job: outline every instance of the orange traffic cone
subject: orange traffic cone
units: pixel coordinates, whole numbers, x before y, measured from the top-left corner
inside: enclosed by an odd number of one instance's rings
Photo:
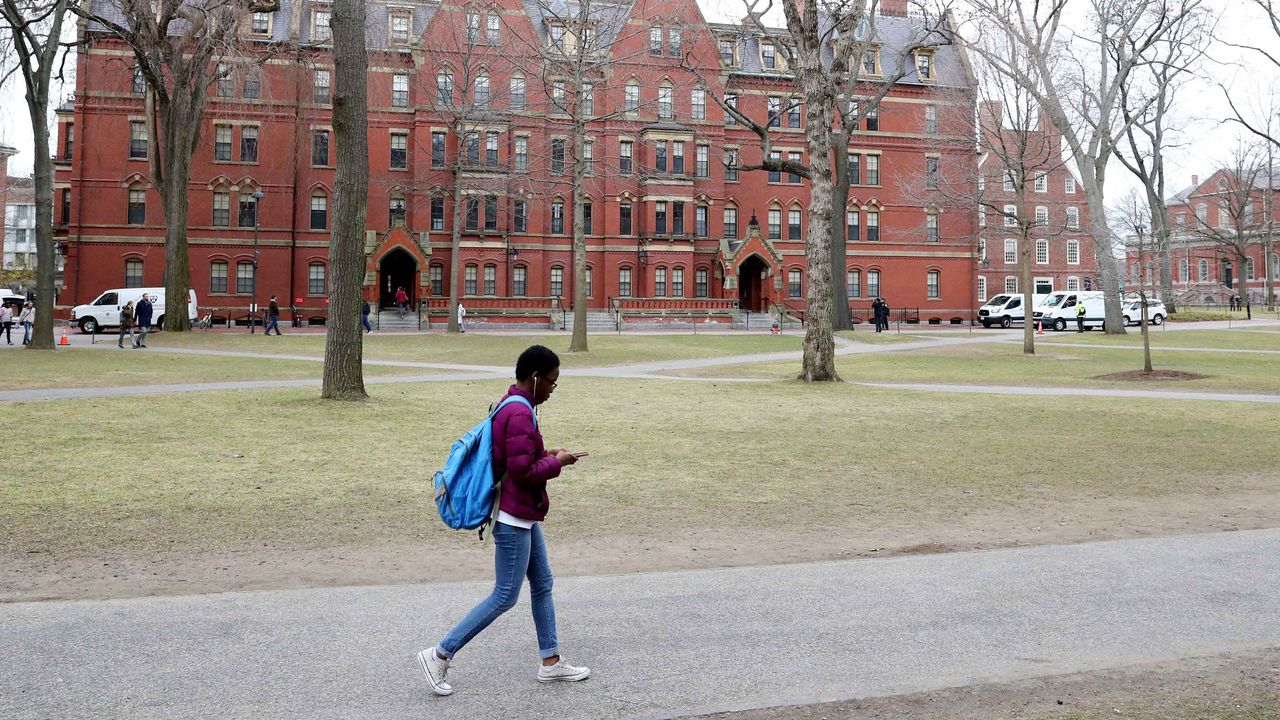
[[[61,331],[61,335],[59,343],[60,346],[69,346],[70,344],[68,336],[66,327],[64,326]]]
[[[1043,325],[1043,321],[1037,321],[1037,335],[1044,335]]]

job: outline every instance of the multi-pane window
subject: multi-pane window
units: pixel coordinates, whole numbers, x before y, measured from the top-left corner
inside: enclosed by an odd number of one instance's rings
[[[1201,259],[1198,264],[1198,280],[1201,282],[1206,282],[1210,279],[1209,270],[1209,264],[1207,260]]]
[[[253,292],[254,288],[254,265],[250,262],[237,262],[236,285],[236,293],[241,294],[248,294]]]
[[[146,191],[142,189],[130,189],[128,192],[127,221],[129,225],[141,225],[145,223],[146,198]]]
[[[725,152],[725,181],[738,181],[738,151],[735,149],[727,149]]]
[[[1068,194],[1074,194],[1076,191],[1076,182],[1074,176],[1068,173],[1065,179],[1065,192]]]
[[[980,302],[984,302],[988,299],[987,279],[985,276],[977,276],[977,300]]]
[[[767,127],[780,127],[781,99],[777,97],[769,97],[767,100]]]
[[[788,285],[788,297],[793,299],[802,297],[802,271],[799,269],[792,269],[788,271],[787,287]]]
[[[216,125],[215,130],[214,157],[215,161],[230,161],[232,156],[231,154],[232,138],[232,127],[227,125]]]
[[[527,232],[527,219],[528,215],[526,202],[522,200],[516,200],[513,204],[513,231],[519,233]]]
[[[926,186],[929,189],[937,189],[939,182],[939,159],[935,157],[927,157],[925,160]]]
[[[499,159],[499,132],[487,132],[485,142],[485,164],[489,166],[497,166]]]
[[[479,199],[475,196],[466,198],[465,202],[464,219],[464,229],[471,231],[479,230]]]
[[[564,293],[564,286],[563,282],[564,278],[564,268],[557,266],[550,269],[550,294],[554,297],[562,297]]]
[[[985,228],[987,225],[987,208],[985,206],[978,208],[978,228]]]
[[[253,12],[251,18],[251,33],[258,35],[265,35],[269,33],[270,29],[270,23],[271,13],[267,12]]]
[[[246,73],[243,88],[243,97],[249,99],[256,99],[260,97],[261,89],[261,71],[256,67],[252,67]]]
[[[486,265],[484,268],[484,295],[496,295],[497,291],[497,282],[496,277],[497,273],[497,269],[496,265]]]
[[[684,268],[677,267],[672,269],[672,297],[684,297]]]
[[[1015,180],[1012,171],[1007,170],[1003,176],[1003,191],[1007,193],[1015,191]]]
[[[132,70],[131,92],[135,94],[143,94],[146,89],[146,82],[144,74],[139,66],[134,66]]]
[[[781,182],[781,170],[772,169],[767,171],[767,181],[771,183],[776,183]],[[769,160],[780,161],[781,159],[781,151],[771,151],[769,155]]]
[[[738,95],[725,95],[724,101],[726,106],[736,111],[738,104]],[[724,114],[724,124],[729,125],[737,125],[737,120],[733,113],[728,110],[726,110]]]
[[[656,141],[654,155],[654,168],[656,172],[665,173],[668,167],[667,158],[667,141]]]
[[[868,270],[866,273],[866,288],[867,292],[866,297],[876,298],[880,296],[880,270]]]
[[[936,270],[931,270],[927,272],[927,299],[940,299],[940,271]]]
[[[794,129],[801,127],[801,109],[800,102],[796,97],[789,100],[789,106],[787,110],[787,127]]]
[[[404,225],[407,211],[405,198],[401,197],[394,197],[389,199],[388,208],[389,225],[393,227],[397,225]]]
[[[216,69],[216,88],[215,92],[218,97],[233,97],[235,81],[232,69],[227,65],[219,63]]]
[[[867,132],[868,131],[874,132],[879,130],[879,108],[878,105],[870,108],[865,115]]]
[[[228,263],[224,261],[213,261],[210,266],[210,292],[215,293],[226,293],[228,290]]]
[[[632,234],[632,206],[630,202],[623,201],[619,207],[619,234],[623,236],[628,236]]]
[[[866,233],[866,240],[870,242],[878,242],[880,239],[880,212],[876,211],[869,211],[865,213]]]
[[[1078,277],[1074,276],[1068,276],[1066,282],[1066,289],[1069,291],[1080,291],[1080,281]]]
[[[310,263],[308,270],[308,295],[323,295],[327,293],[326,270],[326,266],[321,263]]]
[[[409,77],[406,75],[398,74],[393,76],[392,92],[391,97],[393,107],[406,108],[409,103]]]
[[[1037,206],[1035,210],[1035,222],[1037,227],[1046,227],[1048,224],[1048,208],[1044,206]]]
[[[654,297],[665,297],[667,288],[667,269],[660,267],[655,269],[654,273]]]
[[[327,42],[331,40],[332,34],[330,25],[331,13],[329,9],[315,9],[312,15],[312,39],[316,42]]]
[[[312,166],[327,166],[329,163],[329,131],[314,131],[312,135]]]
[[[1068,240],[1066,244],[1066,248],[1067,264],[1080,264],[1080,244],[1078,240]]]
[[[494,195],[489,195],[485,197],[484,206],[484,227],[486,231],[492,231],[497,229],[498,224],[497,220],[498,214],[498,198]]]
[[[857,185],[861,184],[861,170],[860,155],[856,154],[847,154],[847,173],[850,185]]]
[[[639,100],[639,88],[638,84],[630,83],[625,86],[624,95],[624,110],[629,113],[633,113],[638,110]]]
[[[632,171],[633,145],[632,141],[621,141],[619,147],[620,151],[619,156],[619,171],[621,175],[630,175]]]
[[[675,174],[684,174],[684,143],[681,141],[674,141],[672,144],[672,172]]]
[[[477,108],[488,108],[490,100],[490,79],[488,75],[481,74],[477,76],[474,82],[473,98],[474,104]]]
[[[432,231],[443,231],[445,223],[444,216],[444,197],[435,196],[431,198],[430,223]]]
[[[442,296],[444,293],[444,267],[438,264],[434,264],[429,267],[429,281],[431,294],[437,296]]]
[[[448,71],[439,71],[436,76],[437,103],[442,106],[449,107],[453,105],[454,91],[453,93],[454,79],[453,74]]]
[[[723,212],[723,233],[725,238],[730,239],[736,239],[738,236],[738,211],[736,207],[726,207]]]
[[[987,261],[987,242],[985,238],[979,238],[977,242],[978,248],[978,255],[979,261]]]
[[[685,204],[681,202],[674,202],[672,205],[672,235],[684,235],[684,214]]]
[[[1007,294],[1018,293],[1018,278],[1015,276],[1005,276],[1005,285],[1004,292]]]
[[[143,260],[132,259],[125,262],[125,279],[124,283],[126,288],[138,288],[143,286]]]
[[[259,129],[257,126],[243,126],[241,128],[240,161],[245,162],[257,163],[258,159],[259,139],[258,137]]]
[[[938,214],[931,213],[926,216],[926,242],[937,243],[940,239],[938,219]]]
[[[619,268],[619,295],[622,297],[630,297],[632,293],[632,272],[630,268]]]
[[[564,234],[564,203],[561,201],[554,201],[551,206],[551,234]]]
[[[769,209],[767,215],[767,227],[768,239],[775,240],[781,239],[782,215],[781,209]]]
[[[670,27],[668,32],[670,55],[678,58],[681,54],[681,29],[678,27]]]
[[[528,137],[521,136],[516,138],[514,142],[515,162],[515,169],[518,171],[527,171],[529,162],[528,149]]]
[[[527,295],[527,268],[523,266],[518,266],[513,268],[512,289],[512,295],[518,297],[522,297]]]
[[[431,163],[433,167],[440,167],[444,166],[446,159],[445,149],[446,145],[446,134],[443,132],[433,132],[431,136]]]
[[[480,23],[481,18],[479,14],[475,12],[466,12],[465,26],[466,30],[465,39],[467,43],[473,45],[479,41]]]
[[[1007,239],[1004,241],[1003,262],[1006,264],[1015,264],[1017,261],[1017,239]]]
[[[500,44],[501,39],[500,18],[496,13],[491,12],[486,19],[486,39],[487,43],[494,45]]]
[[[310,203],[310,229],[315,230],[322,230],[327,228],[327,196],[320,193],[311,196]]]
[[[215,192],[213,195],[213,202],[212,225],[219,227],[225,227],[229,226],[230,207],[230,194],[227,192]]]
[[[701,205],[695,207],[695,236],[701,238],[707,237],[708,231],[707,225],[708,217],[708,207]]]
[[[695,297],[704,298],[708,296],[709,287],[708,286],[708,271],[704,268],[695,269]]]
[[[846,237],[849,242],[857,242],[861,240],[860,213],[852,210],[846,212]]]
[[[847,270],[846,287],[846,293],[848,299],[857,298],[861,296],[861,272],[858,270]]]
[[[1189,279],[1189,261],[1184,258],[1179,261],[1178,276],[1178,282],[1187,283]]]
[[[1003,206],[1004,227],[1018,227],[1018,220],[1017,205],[1007,204]]]
[[[551,145],[551,171],[558,174],[564,172],[565,168],[565,141],[562,139],[553,139]]]
[[[916,54],[916,65],[918,77],[922,80],[930,80],[934,78],[933,58],[933,54],[922,52]]]
[[[474,265],[467,265],[464,269],[464,295],[476,295],[478,287],[478,268]]]
[[[733,65],[735,58],[735,41],[722,39],[718,41],[718,50],[721,61],[727,65]]]
[[[652,26],[649,32],[649,45],[650,53],[654,55],[661,55],[663,46],[663,32],[661,26]]]
[[[257,211],[258,205],[257,201],[252,194],[242,192],[239,196],[239,202],[238,223],[239,227],[255,227],[257,224]]]
[[[325,104],[329,103],[331,98],[330,92],[331,82],[331,76],[328,70],[319,69],[314,72],[313,83],[313,103]]]
[[[802,152],[788,152],[788,160],[793,163],[800,164],[802,159]],[[801,176],[793,172],[789,172],[787,182],[793,184],[800,184],[802,181]]]
[[[777,67],[776,56],[776,46],[772,43],[761,43],[761,58],[763,67],[767,69],[774,69]]]
[[[863,53],[862,60],[862,68],[864,74],[871,75],[878,75],[877,53],[873,50],[869,50]]]
[[[467,163],[472,166],[479,165],[480,161],[480,149],[479,134],[476,132],[468,132],[464,138],[464,146]]]
[[[1079,209],[1076,207],[1066,207],[1067,228],[1070,229],[1075,230],[1079,229]],[[1185,217],[1179,214],[1179,219],[1185,224]]]
[[[512,110],[524,110],[526,105],[526,78],[517,76],[511,78],[509,82],[509,105]]]
[[[1048,240],[1042,239],[1037,239],[1035,247],[1035,260],[1037,264],[1047,264],[1049,261],[1049,244]]]
[[[880,159],[879,155],[867,155],[865,158],[865,169],[866,179],[865,184],[874,186],[880,184],[880,172],[879,163]]]
[[[938,126],[937,109],[936,105],[925,105],[925,132],[928,134],[938,134]]]
[[[696,177],[704,178],[708,176],[708,164],[709,146],[705,145],[699,145],[696,147],[695,170]]]
[[[145,121],[130,121],[130,132],[129,155],[130,159],[146,159],[148,152],[148,138]]]
[[[582,160],[585,174],[590,175],[594,174],[594,141],[590,140],[584,140],[583,147]]]
[[[659,87],[658,92],[658,117],[661,119],[671,119],[674,117],[673,106],[673,91],[670,85],[664,85]]]
[[[699,120],[705,119],[706,115],[706,102],[705,91],[701,89],[695,89],[691,91],[691,108],[690,115],[692,119]]]
[[[408,135],[398,133],[390,135],[390,169],[407,169],[407,153]]]
[[[566,49],[565,43],[566,29],[563,25],[556,24],[551,26],[549,34],[549,41],[552,49],[560,53],[564,53]]]
[[[802,227],[801,212],[799,209],[792,209],[788,211],[788,240],[800,240]]]
[[[390,39],[392,44],[399,45],[408,45],[410,37],[410,17],[407,13],[395,12],[390,15]]]
[[[667,231],[667,203],[664,201],[659,201],[655,203],[655,222],[654,229],[656,234],[664,235]]]
[[[1041,171],[1037,171],[1034,175],[1034,192],[1039,193],[1046,193],[1048,182],[1047,174]]]

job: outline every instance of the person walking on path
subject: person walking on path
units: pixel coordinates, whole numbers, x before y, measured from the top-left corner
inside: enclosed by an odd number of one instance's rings
[[[152,320],[153,310],[153,306],[147,295],[143,294],[138,303],[135,309],[135,317],[138,327],[138,340],[134,344],[134,348],[146,348],[145,342]]]
[[[371,333],[373,329],[370,323],[371,306],[367,300],[363,303],[362,310],[362,323],[365,329],[366,334]]]
[[[1077,300],[1076,310],[1077,332],[1082,334],[1085,330],[1085,322],[1086,308],[1084,302],[1081,300]]]
[[[131,300],[121,309],[119,319],[119,327],[118,348],[124,349],[123,341],[126,333],[128,334],[132,346],[136,347],[137,341],[133,328],[134,322],[134,306]]]
[[[395,300],[398,310],[399,317],[404,317],[407,311],[408,303],[408,296],[403,287],[398,287],[395,294]]]
[[[279,327],[279,320],[280,312],[276,294],[272,295],[269,302],[268,315],[268,321],[263,335],[270,335],[273,328],[277,336],[282,334]]]
[[[465,327],[464,323],[467,311],[460,301],[458,307],[457,314],[459,329],[460,332],[465,333]]]
[[[434,693],[444,696],[453,693],[445,678],[452,659],[470,640],[517,603],[523,579],[528,576],[534,623],[542,662],[537,672],[538,682],[577,681],[589,678],[590,668],[572,665],[560,655],[552,593],[553,578],[541,526],[549,507],[546,483],[560,474],[563,467],[574,464],[580,455],[562,449],[544,450],[535,415],[524,403],[514,402],[502,407],[492,419],[492,449],[495,474],[501,469],[504,476],[496,521],[492,530],[495,547],[495,582],[493,591],[435,646],[419,653],[417,659]],[[505,397],[520,396],[535,407],[547,401],[556,387],[560,371],[558,355],[546,347],[535,345],[525,350],[516,361],[516,381]]]
[[[29,345],[31,337],[31,332],[34,322],[35,307],[29,299],[24,305],[19,316],[18,321],[22,326],[24,331],[22,345]]]
[[[13,314],[8,304],[0,304],[0,334],[6,334],[7,345],[13,345],[11,337],[11,330],[13,322]]]

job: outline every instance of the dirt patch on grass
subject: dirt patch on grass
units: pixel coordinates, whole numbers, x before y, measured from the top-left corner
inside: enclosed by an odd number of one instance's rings
[[[1135,381],[1139,382],[1152,381],[1183,381],[1204,379],[1209,376],[1196,373],[1172,370],[1158,370],[1148,371],[1130,371],[1094,376],[1090,379],[1112,381]]]
[[[1177,720],[1280,720],[1280,649],[1188,659],[1108,670],[954,688],[908,695],[700,716],[704,720],[937,720]]]

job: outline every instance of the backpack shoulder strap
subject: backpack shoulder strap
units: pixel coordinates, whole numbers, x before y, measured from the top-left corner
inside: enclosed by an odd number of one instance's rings
[[[493,505],[488,519],[485,524],[480,527],[478,532],[479,540],[483,543],[485,539],[485,531],[492,528],[497,521],[500,504],[502,489],[507,477],[507,473],[504,467],[503,473],[495,483],[495,491]],[[489,417],[491,422],[501,408],[512,403],[518,403],[523,404],[533,412],[535,427],[537,426],[537,416],[528,400],[523,397],[514,395],[506,398],[492,410]]]

